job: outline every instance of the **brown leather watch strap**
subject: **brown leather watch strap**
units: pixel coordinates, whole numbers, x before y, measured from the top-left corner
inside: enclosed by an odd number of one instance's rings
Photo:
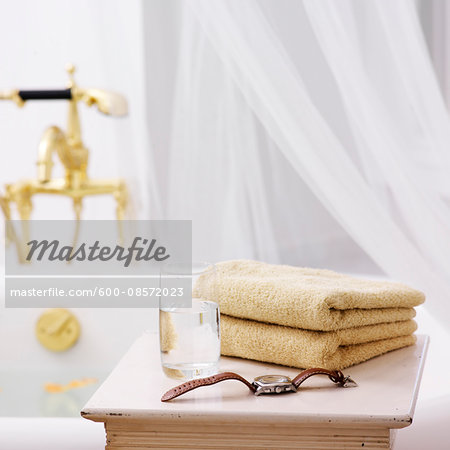
[[[238,374],[231,372],[225,372],[219,374],[213,375],[209,377],[191,380],[173,388],[168,391],[162,396],[161,401],[164,402],[171,400],[187,392],[202,386],[212,385],[222,381],[229,380],[235,380],[239,381],[243,383],[253,392],[257,389],[249,382]]]
[[[342,372],[338,370],[336,371],[331,371],[326,369],[320,368],[309,368],[311,369],[304,370],[293,379],[292,382],[297,389],[305,380],[312,376],[317,375],[326,375],[335,383],[339,384],[344,385],[345,381],[346,381],[345,377]]]

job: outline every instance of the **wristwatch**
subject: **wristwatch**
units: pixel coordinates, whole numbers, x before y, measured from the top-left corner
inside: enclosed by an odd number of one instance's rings
[[[169,390],[162,396],[161,401],[164,402],[171,400],[187,392],[202,386],[212,385],[225,380],[236,380],[241,382],[247,386],[254,395],[267,394],[278,394],[292,392],[296,392],[301,384],[310,377],[316,375],[326,375],[334,383],[342,387],[353,387],[357,386],[356,382],[349,377],[351,376],[345,376],[340,370],[332,371],[321,368],[311,368],[301,372],[293,379],[283,375],[265,375],[255,378],[252,383],[236,373],[230,372],[225,372],[204,378],[194,379],[184,383]]]

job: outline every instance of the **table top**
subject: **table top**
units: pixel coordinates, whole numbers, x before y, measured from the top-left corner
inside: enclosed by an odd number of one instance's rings
[[[161,368],[157,333],[145,332],[133,345],[106,380],[84,407],[81,414],[86,418],[97,421],[107,421],[113,419],[164,420],[184,420],[207,422],[234,422],[282,424],[288,423],[309,424],[362,424],[366,426],[400,428],[411,425],[428,343],[428,337],[419,335],[416,345],[397,350],[344,370],[345,376],[350,374],[359,386],[355,388],[341,388],[331,383],[327,377],[313,377],[305,382],[297,393],[271,396],[267,395],[255,396],[240,382],[228,381],[211,386],[196,389],[170,402],[162,403],[160,399],[163,393],[181,382],[166,377]],[[294,377],[300,370],[286,367],[235,358],[221,357],[220,370],[237,372],[250,381],[257,376],[267,374],[281,374]]]

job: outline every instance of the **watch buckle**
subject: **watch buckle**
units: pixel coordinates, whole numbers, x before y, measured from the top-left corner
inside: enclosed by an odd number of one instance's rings
[[[341,384],[341,386],[346,388],[351,387],[357,387],[358,385],[350,376],[346,376],[342,381],[340,384]]]

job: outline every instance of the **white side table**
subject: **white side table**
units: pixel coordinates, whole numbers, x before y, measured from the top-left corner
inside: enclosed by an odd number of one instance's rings
[[[251,449],[339,449],[348,448],[369,449],[392,448],[394,431],[411,425],[428,342],[427,336],[418,336],[417,345],[389,353],[345,370],[359,384],[357,388],[341,388],[334,385],[325,377],[312,377],[296,393],[274,396],[254,396],[242,383],[230,381],[194,390],[168,403],[159,401],[163,392],[180,383],[166,377],[161,370],[157,334],[145,333],[134,344],[108,378],[88,402],[80,414],[87,419],[105,423],[107,439],[106,449],[139,450],[154,448],[203,449]],[[260,374],[283,374],[294,377],[300,370],[232,358],[221,358],[221,370],[237,372],[249,380]]]

